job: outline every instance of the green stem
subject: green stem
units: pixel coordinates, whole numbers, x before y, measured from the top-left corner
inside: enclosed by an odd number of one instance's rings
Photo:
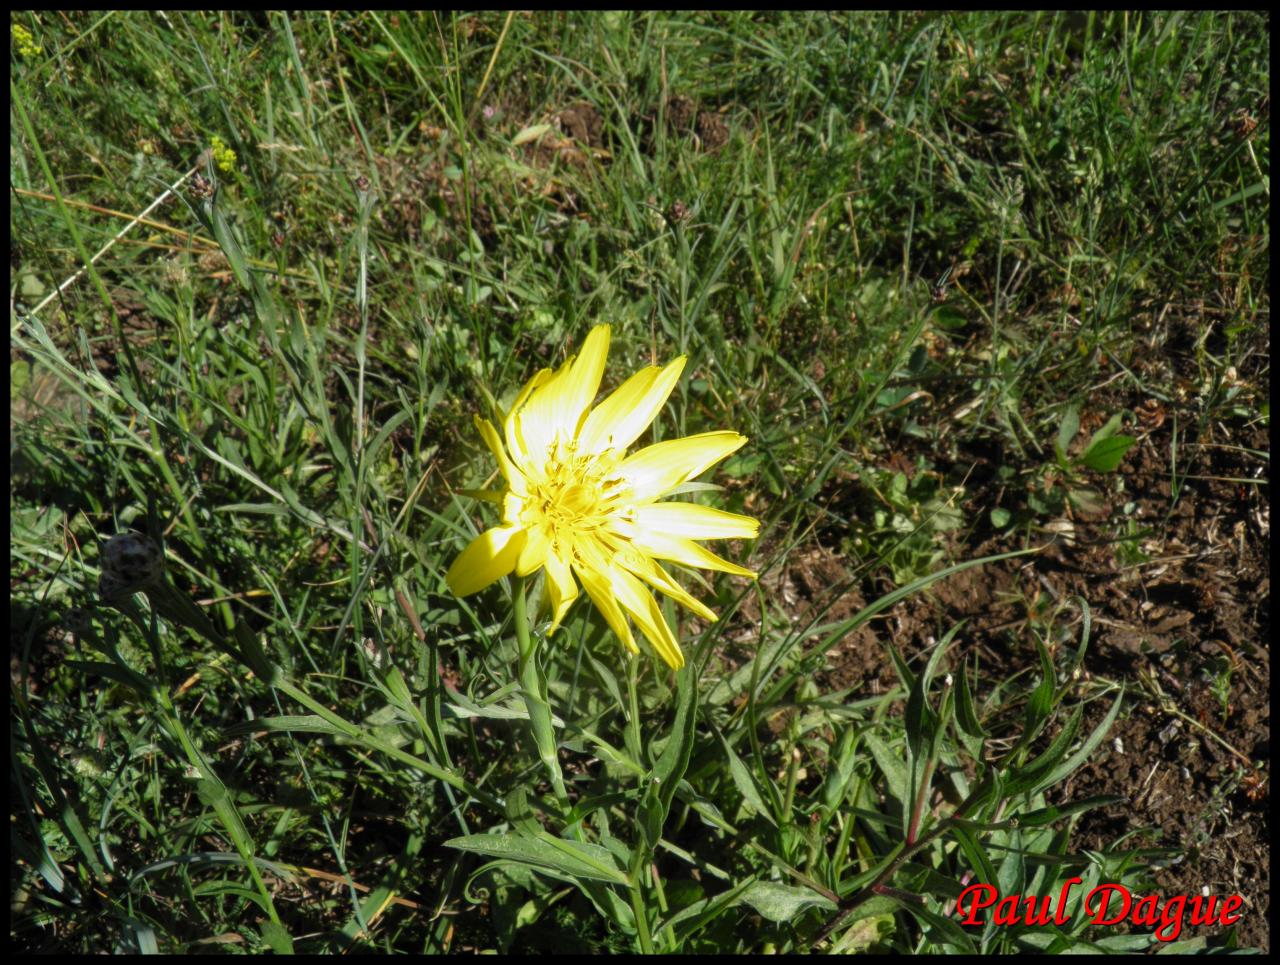
[[[162,729],[178,743],[189,764],[210,786],[214,787],[221,800],[213,806],[216,815],[236,848],[262,899],[263,907],[273,923],[280,925],[280,919],[274,905],[272,895],[260,873],[255,858],[256,848],[232,800],[229,792],[188,733],[168,692],[162,651],[156,633],[154,615],[149,629],[131,602],[122,611],[130,616],[151,642],[159,685],[147,687],[145,691],[155,703]]]
[[[514,578],[515,585],[513,602],[514,620],[519,651],[519,679],[535,747],[551,781],[556,798],[564,813],[568,814],[571,808],[557,756],[557,745],[544,675],[538,663],[536,649],[537,640],[531,632],[527,608],[524,579],[518,576]]]
[[[642,955],[653,954],[653,950],[644,891],[644,877],[648,873],[652,861],[653,851],[645,834],[641,834],[636,841],[630,873],[629,897],[635,921]],[[628,713],[624,733],[624,741],[628,751],[638,763],[644,761],[639,729],[639,706],[637,680],[638,661],[628,654],[627,663]]]
[[[644,759],[641,739],[637,680],[638,662],[633,655],[627,655],[628,714],[624,734],[625,747],[635,762],[643,764]]]
[[[910,843],[904,841],[896,845],[891,855],[875,878],[850,897],[840,902],[841,909],[809,946],[815,948],[825,942],[836,929],[863,903],[875,894],[888,882],[906,860],[927,847],[940,836],[963,821],[968,813],[990,790],[990,775],[978,785],[951,815],[934,826],[917,841]]]
[[[256,848],[233,804],[228,804],[226,813],[215,806],[215,812],[224,826],[251,877],[272,922],[279,925],[281,921],[275,908],[272,895],[260,873],[255,857]],[[196,747],[178,716],[175,708],[163,687],[151,690],[161,707],[160,718],[179,742],[189,762],[205,780],[209,781],[230,799],[230,793],[215,772]],[[236,815],[228,821],[228,814]]]
[[[643,855],[643,847],[637,855],[639,860],[635,861],[631,870],[631,884],[628,891],[636,925],[642,954],[649,955],[654,953],[643,890],[643,877],[648,872],[649,862]]]
[[[254,670],[266,684],[286,694],[340,731],[358,745],[397,760],[453,787],[497,811],[505,810],[504,802],[449,770],[441,768],[378,739],[365,730],[334,712],[283,676],[277,667],[271,665],[256,647],[243,652],[220,633],[194,603],[163,581],[158,585],[147,588],[148,597],[158,613],[175,623],[185,626],[231,654]],[[241,637],[243,624],[238,624],[236,636]],[[135,622],[142,620],[135,610]]]
[[[409,754],[394,746],[378,739],[336,713],[287,680],[279,680],[273,686],[307,708],[339,730],[358,745],[385,755],[418,770],[459,790],[497,811],[505,811],[504,801],[492,795],[450,771],[436,766],[427,761]]]

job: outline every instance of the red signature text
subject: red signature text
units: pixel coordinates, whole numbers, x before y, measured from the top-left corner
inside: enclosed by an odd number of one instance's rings
[[[1167,899],[1157,895],[1135,897],[1123,884],[1103,883],[1092,889],[1084,898],[1082,910],[1093,924],[1109,926],[1129,922],[1135,925],[1153,927],[1155,936],[1159,941],[1172,941],[1180,935],[1185,926],[1232,925],[1240,919],[1243,900],[1238,894],[1225,897],[1176,895]],[[1082,884],[1082,878],[1067,879],[1056,896],[1012,895],[1001,897],[992,885],[976,884],[966,887],[958,897],[956,906],[960,922],[967,925],[985,925],[986,921],[978,917],[983,910],[993,908],[992,920],[997,926],[1065,924],[1070,920],[1067,909],[1071,888]]]

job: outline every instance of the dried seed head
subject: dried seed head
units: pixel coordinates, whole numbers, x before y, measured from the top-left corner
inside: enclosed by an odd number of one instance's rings
[[[215,189],[211,182],[204,176],[198,173],[192,177],[190,189],[193,196],[199,200],[208,200],[213,197]]]
[[[114,535],[103,547],[101,555],[101,572],[99,582],[99,594],[105,602],[112,603],[160,582],[164,574],[164,559],[162,551],[151,539],[139,533],[123,533]]]

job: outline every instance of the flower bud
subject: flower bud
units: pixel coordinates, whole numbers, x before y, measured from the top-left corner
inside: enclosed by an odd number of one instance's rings
[[[99,594],[105,602],[112,603],[122,600],[145,588],[156,585],[164,578],[164,561],[163,552],[151,539],[139,533],[121,533],[114,536],[103,546],[100,563]]]

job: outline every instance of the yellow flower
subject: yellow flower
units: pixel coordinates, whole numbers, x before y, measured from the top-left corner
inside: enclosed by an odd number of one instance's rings
[[[211,147],[214,160],[220,170],[226,173],[230,173],[235,169],[237,160],[236,152],[231,148],[218,136],[214,135],[211,139]]]
[[[35,43],[33,35],[26,27],[18,23],[12,23],[11,28],[11,35],[18,48],[19,55],[27,59],[32,59],[42,54],[42,47]]]
[[[493,424],[477,417],[476,426],[496,458],[507,487],[498,495],[504,510],[503,523],[482,533],[465,548],[447,572],[448,587],[459,597],[474,593],[512,572],[524,577],[544,568],[554,631],[579,593],[577,581],[630,652],[638,653],[627,617],[634,621],[665,662],[674,669],[684,665],[684,656],[649,587],[655,588],[710,622],[716,614],[680,587],[656,561],[662,560],[755,578],[755,573],[717,556],[694,540],[757,537],[760,523],[754,519],[687,502],[657,501],[741,447],[747,438],[733,431],[715,431],[653,444],[628,456],[625,450],[649,427],[671,394],[687,360],[682,355],[663,367],[651,366],[637,372],[592,410],[609,348],[610,328],[604,324],[591,330],[578,357],[569,359],[556,371],[541,369],[522,390],[504,420],[505,446]]]

